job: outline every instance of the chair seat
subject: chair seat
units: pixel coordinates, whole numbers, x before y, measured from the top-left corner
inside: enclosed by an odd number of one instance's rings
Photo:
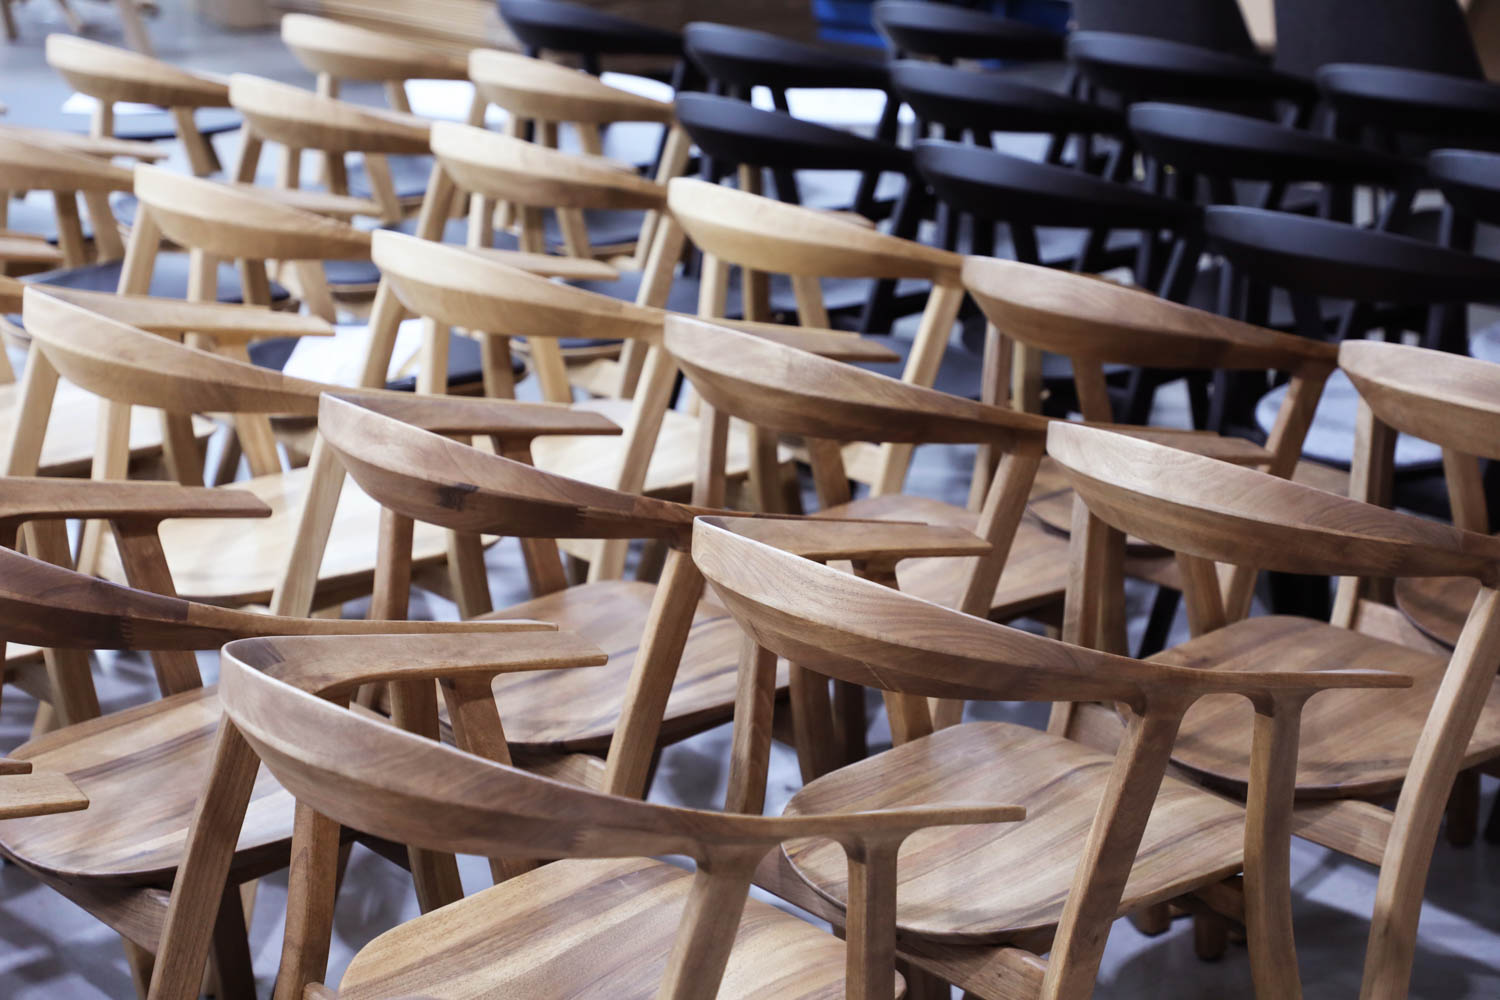
[[[1446,658],[1308,619],[1270,615],[1241,621],[1158,654],[1153,661],[1200,669],[1253,670],[1381,669],[1413,676],[1415,685],[1409,690],[1349,690],[1313,697],[1303,711],[1298,767],[1298,795],[1305,798],[1367,797],[1392,793],[1400,786],[1447,665]],[[1253,710],[1245,699],[1229,695],[1204,697],[1188,712],[1178,737],[1173,760],[1220,785],[1239,790],[1247,785]],[[1500,755],[1500,685],[1492,687],[1465,756],[1466,768]]]
[[[233,483],[231,488],[248,491],[272,507],[272,516],[262,519],[214,519],[170,520],[163,523],[159,533],[180,595],[187,599],[232,607],[267,602],[287,563],[308,484],[309,468],[301,468]],[[319,591],[330,602],[368,593],[375,565],[380,507],[351,481],[344,482],[319,576]],[[414,527],[413,564],[420,567],[445,559],[446,531],[420,522]],[[101,575],[115,582],[124,582],[123,571],[108,545]]]
[[[569,751],[605,751],[615,728],[656,589],[655,585],[634,581],[606,581],[572,587],[497,612],[487,617],[540,619],[577,633],[609,654],[608,665],[586,671],[564,670],[498,675],[493,687],[510,744]],[[725,610],[710,599],[699,602],[666,711],[661,736],[664,743],[680,739],[732,718],[741,631]],[[786,683],[784,666],[780,686]]]
[[[1023,933],[1052,927],[1060,918],[1089,829],[1112,770],[1113,756],[1064,738],[1019,725],[987,722],[950,727],[818,778],[791,797],[786,814],[890,808],[920,802],[1006,802],[1026,807],[1026,822],[1001,826],[956,827],[918,831],[902,845],[898,862],[897,923],[899,932],[952,943],[1005,943]],[[1163,780],[1118,912],[1169,898],[1235,874],[1243,864],[1243,808],[1181,779]],[[787,856],[801,877],[824,897],[842,907],[847,899],[847,871],[843,849],[828,840],[805,840],[786,844]]]
[[[98,397],[67,381],[59,381],[43,446],[38,475],[85,476],[89,473],[96,448]],[[147,458],[160,454],[162,442],[160,422],[151,410],[137,406],[132,412],[129,444],[132,459]],[[0,437],[9,440],[14,434],[15,409],[20,399],[21,389],[19,382],[0,385]],[[213,431],[213,422],[199,418],[194,420],[194,434],[200,440],[206,439]]]
[[[1069,561],[1069,538],[1049,529],[1030,513],[1022,517],[991,603],[990,618],[1002,622],[1061,603],[1066,590]],[[826,516],[911,521],[976,530],[978,514],[929,498],[894,494],[858,500],[826,510]],[[962,593],[962,564],[951,558],[921,558],[902,561],[896,569],[901,590],[948,607],[957,606]],[[1171,557],[1156,556],[1127,560],[1126,572],[1157,582],[1171,583]]]
[[[126,883],[160,883],[171,876],[180,859],[195,809],[209,775],[222,707],[213,687],[178,694],[62,729],[20,746],[10,756],[34,762],[37,770],[67,774],[90,800],[83,812],[0,822],[0,850],[36,869],[64,876],[86,875]],[[260,769],[237,849],[241,852],[285,852],[291,836],[294,800],[264,768]]]
[[[650,1000],[657,995],[692,881],[691,873],[658,860],[563,860],[475,894],[387,931],[358,952],[345,972],[338,990],[339,1000],[367,1000],[419,996],[458,1000],[510,997],[531,1000]],[[767,904],[751,899],[746,906],[718,996],[723,1000],[841,1000],[845,996],[843,943],[837,938]]]
[[[1440,577],[1436,578],[1401,578],[1396,582],[1395,597],[1397,606],[1422,633],[1450,648],[1455,647],[1479,589],[1478,581],[1465,577]]]
[[[584,436],[539,437],[532,443],[533,461],[539,469],[595,484],[613,487],[617,483],[623,448],[618,437]],[[698,418],[676,410],[668,410],[665,414],[645,480],[645,493],[675,497],[689,493],[697,475],[699,424]],[[749,447],[744,427],[736,421],[731,424],[725,463],[726,474],[733,479],[746,475],[749,469]],[[574,404],[576,408],[601,413],[623,427],[629,427],[633,404],[631,400],[594,399]]]

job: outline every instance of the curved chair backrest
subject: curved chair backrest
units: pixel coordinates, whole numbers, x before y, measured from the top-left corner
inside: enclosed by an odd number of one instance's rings
[[[694,93],[679,96],[675,105],[680,123],[704,154],[727,165],[746,165],[776,169],[888,171],[909,175],[913,169],[909,151],[895,145],[822,124],[799,119],[787,113],[757,108],[746,102],[723,96]]]
[[[281,40],[304,67],[320,76],[320,83],[333,97],[337,90],[322,81],[356,80],[396,84],[412,79],[466,79],[467,69],[464,58],[404,39],[391,33],[372,30],[342,21],[291,12],[283,16],[281,22]],[[396,110],[410,110],[395,103]]]
[[[497,533],[524,538],[658,538],[686,549],[696,508],[587,484],[463,444],[402,421],[399,406],[383,414],[362,404],[358,396],[324,395],[318,412],[320,431],[359,486],[380,504],[404,516],[459,531]]]
[[[1049,429],[1048,452],[1063,469],[1092,515],[1116,530],[1197,558],[1282,572],[1338,576],[1468,576],[1500,583],[1500,539],[1363,503],[1263,473],[1107,431],[1057,421]]]
[[[1428,177],[1442,192],[1446,200],[1461,214],[1492,224],[1500,222],[1500,154],[1460,149],[1441,149],[1429,154],[1426,163]]]
[[[501,18],[533,56],[543,51],[582,55],[587,62],[601,54],[664,55],[680,56],[683,41],[679,35],[584,5],[553,0],[499,0],[498,7]],[[591,73],[597,71],[597,65],[589,67]]]
[[[1001,74],[978,72],[921,60],[903,59],[891,62],[889,69],[892,88],[922,120],[939,123],[959,131],[1022,133],[1068,132],[1118,134],[1126,128],[1121,111],[1096,102],[1086,101]],[[971,12],[924,3],[910,5],[967,14]]]
[[[1064,34],[1019,19],[999,16],[984,11],[953,5],[905,0],[877,0],[871,11],[875,27],[897,51],[906,54],[930,56],[945,60],[963,59],[1060,60],[1063,54]]]
[[[9,191],[48,190],[60,193],[130,191],[132,182],[131,171],[98,157],[46,144],[42,135],[19,136],[9,132],[0,132],[0,189]]]
[[[672,102],[658,100],[612,86],[589,74],[545,60],[492,49],[477,49],[469,54],[468,73],[480,97],[522,119],[602,125],[618,122],[651,122],[671,126],[675,121]]]
[[[1500,364],[1445,352],[1386,342],[1351,340],[1338,345],[1339,365],[1359,390],[1361,398],[1381,422],[1401,433],[1411,434],[1442,446],[1445,450],[1486,459],[1500,459]]]
[[[949,286],[957,285],[962,259],[958,254],[895,237],[827,212],[795,205],[690,178],[676,178],[668,184],[670,210],[691,240],[705,252],[736,265],[762,271],[817,277],[918,278]]]
[[[789,39],[758,30],[708,22],[692,22],[684,28],[683,37],[686,54],[709,79],[739,90],[747,99],[751,87],[794,88],[840,87],[884,89],[887,85],[884,61],[872,54],[849,48],[842,49]]]
[[[1456,0],[1275,0],[1277,35],[1275,62],[1279,70],[1309,78],[1323,65],[1338,63],[1382,65],[1449,74],[1479,80],[1485,76],[1463,9]]]
[[[140,166],[135,171],[134,191],[155,229],[177,244],[223,259],[317,261],[333,259],[368,259],[370,235],[340,221],[295,208],[248,187],[189,177],[156,167]],[[136,231],[145,230],[138,218]]]
[[[596,156],[564,152],[468,125],[439,121],[432,127],[431,148],[444,170],[461,189],[505,201],[540,208],[619,209],[661,209],[667,200],[665,186],[640,176],[625,165]]]
[[[1152,37],[1239,55],[1255,55],[1256,49],[1238,0],[1078,0],[1074,5],[1076,29],[1080,31],[1114,32]]]
[[[73,35],[49,34],[46,40],[46,61],[76,90],[104,102],[122,101],[156,105],[167,108],[228,107],[229,101],[226,82],[217,76],[188,70],[132,50],[104,44]]]
[[[279,143],[293,150],[311,149],[337,153],[355,152],[418,155],[427,153],[430,121],[403,113],[343,101],[274,80],[238,72],[230,78],[229,93],[231,104],[244,115],[248,126],[259,140]]]

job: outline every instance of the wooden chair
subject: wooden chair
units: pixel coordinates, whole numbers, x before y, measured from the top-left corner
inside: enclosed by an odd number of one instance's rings
[[[677,368],[659,346],[666,311],[559,284],[506,265],[534,258],[435,244],[387,231],[373,236],[374,258],[384,274],[385,289],[398,309],[424,317],[431,344],[442,344],[441,334],[450,326],[482,332],[489,394],[511,396],[508,337],[526,334],[532,356],[548,398],[571,399],[558,342],[583,330],[595,337],[627,344],[623,357],[640,373],[632,395],[621,384],[627,373],[618,372],[611,396],[575,405],[605,415],[627,429],[624,445],[585,438],[564,438],[536,444],[535,455],[539,468],[625,492],[686,500],[697,477],[699,449],[698,425],[691,417],[669,408]],[[853,360],[888,360],[893,357],[883,346],[846,334],[751,323],[740,325],[759,336],[788,338],[818,353]],[[679,231],[668,221],[657,230],[659,243],[642,286],[644,299],[667,276],[681,244]],[[589,580],[617,579],[624,567],[624,547],[569,544],[569,552],[589,561]],[[735,434],[726,459],[726,475],[737,479],[749,471],[742,434]],[[370,364],[378,368],[389,341],[377,339]],[[545,268],[558,258],[538,258]],[[440,359],[425,367],[440,369]]]
[[[933,284],[902,378],[911,385],[932,386],[965,294],[959,276],[962,258],[957,254],[883,234],[848,217],[769,199],[758,194],[758,169],[741,168],[741,180],[748,190],[735,190],[688,178],[674,179],[669,186],[668,204],[674,218],[705,256],[697,313],[705,317],[725,316],[730,265],[741,268],[745,318],[755,320],[768,319],[769,274],[789,274],[795,292],[798,316],[806,326],[828,327],[819,278],[919,279]],[[880,493],[898,492],[904,481],[912,450],[890,444],[878,450],[860,444],[845,457],[853,478]]]
[[[170,303],[164,307],[179,310],[176,333],[189,330],[212,337],[220,346],[215,353],[142,330],[107,302],[80,306],[33,287],[26,293],[27,326],[53,373],[109,401],[100,438],[111,445],[97,457],[94,479],[118,479],[124,475],[117,427],[135,405],[157,407],[178,419],[194,411],[236,414],[247,454],[261,452],[272,466],[241,485],[273,509],[269,522],[254,529],[203,522],[168,525],[161,538],[184,591],[216,604],[232,606],[265,603],[303,613],[372,592],[375,555],[368,542],[378,535],[379,507],[358,491],[340,491],[341,480],[320,476],[321,456],[308,467],[283,472],[269,429],[268,415],[316,416],[319,393],[340,388],[294,378],[235,359],[225,350],[275,330],[280,336],[300,332],[286,323],[268,327],[259,319],[271,314],[231,307]],[[555,433],[611,433],[617,428],[602,416],[536,404],[438,397],[428,399],[438,428],[460,433],[486,421],[523,422],[530,428],[520,438]],[[442,531],[417,532],[417,562],[438,565],[446,558],[450,541]],[[273,594],[290,566],[306,562],[311,586],[304,595]],[[83,570],[96,566],[113,575],[122,572],[89,551],[86,536],[78,564]],[[137,315],[157,308],[150,301],[124,300]],[[300,526],[305,520],[325,525],[314,538]],[[367,389],[369,396],[407,398],[406,394]],[[479,559],[477,550],[463,549],[455,558]]]
[[[1047,418],[953,396],[739,333],[714,322],[676,316],[668,318],[664,345],[706,403],[700,411],[704,437],[714,439],[731,416],[770,431],[803,436],[807,445],[822,511],[831,516],[920,522],[965,528],[995,544],[993,560],[959,573],[945,560],[909,560],[898,574],[903,590],[970,614],[1005,620],[1040,611],[1058,603],[1067,584],[1066,539],[1025,512],[1033,481],[1042,461]],[[873,494],[853,501],[840,445],[851,440],[912,447],[919,443],[988,445],[999,460],[992,475],[987,464],[977,469],[979,505],[971,511],[929,498],[897,493]],[[1234,461],[1264,461],[1265,452],[1248,443],[1195,432],[1153,428],[1132,428],[1128,431]]]
[[[1025,395],[1020,371],[1007,372],[1013,345],[1068,358],[1083,419],[1103,425],[1115,418],[1105,374],[1106,366],[1123,365],[1166,372],[1208,369],[1231,372],[1285,373],[1290,380],[1272,432],[1263,448],[1242,440],[1236,463],[1257,466],[1278,477],[1290,478],[1297,473],[1327,483],[1330,470],[1300,468],[1299,457],[1325,384],[1336,364],[1337,350],[1331,345],[1258,327],[1161,299],[1135,288],[1039,266],[993,258],[969,257],[963,262],[962,281],[988,320],[986,358],[996,359],[982,391],[986,403],[1006,400],[1008,380],[1013,401]],[[1031,499],[1030,511],[1051,528],[1066,533],[1072,518],[1073,496],[1050,462],[1038,475],[1047,490]],[[1130,573],[1176,590],[1181,586],[1175,566],[1136,541]],[[1247,616],[1258,576],[1253,567],[1240,566],[1225,580],[1225,601],[1232,619]],[[1153,610],[1153,621],[1167,627],[1176,609],[1175,599]],[[1165,630],[1158,641],[1146,645],[1160,649]],[[1237,446],[1227,438],[1223,447]]]
[[[467,66],[463,58],[388,32],[371,30],[348,22],[292,12],[281,18],[281,39],[303,67],[317,75],[317,94],[335,99],[340,96],[341,83],[348,81],[379,83],[383,86],[388,104],[395,112],[412,112],[404,85],[407,80],[467,80]],[[474,118],[475,110],[471,108],[469,121],[474,124],[482,123]],[[476,104],[475,108],[482,116],[483,109]]]
[[[234,74],[229,83],[229,102],[246,117],[246,139],[234,179],[252,184],[265,142],[279,143],[284,149],[277,186],[289,190],[301,188],[301,161],[304,150],[321,152],[332,212],[341,215],[364,214],[388,223],[400,222],[412,200],[420,204],[422,188],[398,192],[387,161],[389,155],[419,156],[427,153],[430,121],[407,113],[360,105],[249,74]],[[351,197],[347,156],[359,153],[369,193]]]
[[[477,49],[469,56],[469,77],[475,83],[477,100],[500,107],[508,114],[505,134],[557,149],[563,141],[560,126],[569,125],[576,137],[576,150],[594,156],[606,155],[634,166],[643,153],[655,158],[655,179],[662,184],[682,173],[688,162],[691,140],[677,124],[673,103],[636,94],[604,83],[598,77],[537,58],[490,49]],[[636,211],[562,209],[557,214],[557,234],[550,239],[567,245],[569,254],[607,258],[635,255],[635,269],[644,266],[655,218]],[[664,130],[659,138],[653,134],[659,126]],[[579,232],[588,234],[584,245]],[[650,175],[649,163],[641,172]]]
[[[761,865],[758,880],[826,919],[864,929],[852,910],[875,902],[883,937],[870,954],[894,955],[975,997],[1090,997],[1111,923],[1133,908],[1200,890],[1212,891],[1243,867],[1245,915],[1258,997],[1300,996],[1290,918],[1288,813],[1297,734],[1295,705],[1327,688],[1404,688],[1410,679],[1373,670],[1214,672],[1137,661],[1032,635],[899,593],[889,585],[891,556],[855,562],[856,575],[819,564],[817,523],[769,524],[700,517],[695,526],[692,558],[747,636],[736,723],[730,811],[761,812],[770,735],[769,701],[762,696],[779,655],[852,684],[871,686],[923,708],[926,698],[1071,702],[1095,698],[1122,704],[1130,722],[1118,752],[1107,752],[1017,724],[986,722],[901,734],[893,749],[819,778],[792,796],[788,815],[890,807],[919,790],[951,802],[993,795],[1025,804],[1029,822],[1013,828],[931,831],[883,848],[877,856],[890,865],[903,853],[906,864],[878,883],[862,881],[833,866],[829,840],[797,843]],[[1251,701],[1268,719],[1243,746],[1257,763],[1248,810],[1165,772],[1182,714],[1205,696]],[[1069,442],[1068,431],[1102,437],[1104,433],[1057,423],[1050,438]]]
[[[81,267],[91,261],[90,241],[86,238],[79,212],[80,201],[85,205],[91,223],[94,260],[117,260],[124,255],[124,243],[108,201],[111,192],[129,192],[132,184],[130,170],[110,163],[107,159],[51,141],[49,134],[43,131],[0,129],[0,192],[6,193],[0,204],[7,204],[9,193],[36,190],[52,191],[57,241],[65,268]]]
[[[337,991],[312,985],[306,996],[364,998],[471,993],[562,998],[599,990],[611,996],[679,998],[829,996],[894,998],[900,985],[889,952],[869,945],[890,935],[890,912],[856,907],[846,946],[808,924],[747,897],[754,864],[784,841],[811,835],[831,836],[847,846],[851,878],[882,886],[894,871],[894,846],[923,828],[1016,821],[1023,811],[1005,806],[904,807],[880,812],[776,818],[736,816],[648,804],[571,787],[510,768],[489,681],[524,657],[583,659],[557,636],[517,637],[511,642],[469,642],[452,652],[393,640],[335,645],[291,639],[234,643],[225,650],[223,683],[231,730],[295,791],[308,827],[299,826],[298,846],[314,858],[300,873],[316,885],[317,905],[330,903],[337,856],[312,829],[312,816],[331,829],[341,824],[429,847],[499,856],[564,858],[389,931],[356,954]],[[451,704],[490,724],[476,731],[466,752],[373,722],[344,707],[355,684],[389,677],[441,679]],[[322,976],[327,939],[297,948],[289,938],[278,980],[279,996],[301,996],[305,983]],[[696,862],[696,874],[645,857],[684,853]]]
[[[46,39],[46,61],[75,90],[98,100],[89,133],[99,139],[116,135],[115,102],[126,102],[155,105],[166,109],[193,173],[201,177],[223,170],[208,134],[201,130],[193,115],[199,108],[228,108],[230,104],[227,83],[218,76],[187,70],[141,53],[69,35],[51,34]],[[227,131],[226,125],[218,122],[214,131]]]
[[[1060,425],[1050,432],[1049,449],[1089,508],[1075,516],[1074,539],[1079,587],[1069,592],[1069,637],[1078,643],[1118,649],[1122,616],[1115,563],[1124,531],[1174,550],[1182,568],[1193,638],[1152,658],[1152,665],[1191,668],[1202,677],[1246,677],[1273,664],[1289,677],[1314,675],[1331,664],[1351,671],[1375,664],[1410,676],[1413,689],[1256,706],[1254,713],[1223,697],[1205,698],[1185,714],[1172,751],[1173,762],[1216,790],[1257,800],[1252,789],[1263,766],[1246,758],[1236,741],[1274,725],[1303,750],[1297,765],[1276,780],[1293,805],[1281,829],[1381,867],[1362,997],[1405,997],[1423,885],[1442,812],[1459,770],[1500,757],[1500,689],[1494,677],[1500,626],[1492,583],[1500,566],[1500,540],[1142,442]],[[1278,616],[1234,620],[1220,599],[1213,562],[1350,578],[1470,576],[1482,585],[1452,659],[1327,622]],[[1476,426],[1476,411],[1388,389],[1417,372],[1435,372],[1447,356],[1384,345],[1341,351],[1341,361],[1365,372],[1364,456],[1352,487],[1363,492],[1395,436],[1385,418],[1454,440]],[[1357,582],[1343,584],[1339,613],[1359,612],[1353,624],[1373,629],[1378,606],[1356,601]],[[1072,711],[1054,712],[1050,730],[1069,733],[1080,721]],[[1400,790],[1395,814],[1375,803]]]
[[[193,651],[215,648],[232,639],[252,636],[533,631],[550,627],[536,622],[432,623],[283,618],[198,605],[177,598],[156,530],[171,519],[237,519],[266,516],[266,506],[246,493],[151,483],[98,483],[40,479],[5,479],[0,555],[4,567],[0,609],[6,638],[58,649],[83,671],[74,692],[90,694],[87,651],[111,649],[151,651],[162,698],[104,717],[74,723],[22,745],[4,760],[7,770],[27,766],[73,783],[90,807],[77,815],[51,815],[0,821],[0,852],[123,935],[140,994],[152,976],[152,954],[171,940],[163,925],[175,876],[186,860],[189,829],[197,804],[239,762],[215,750],[221,708],[214,688],[204,686]],[[254,996],[240,894],[229,890],[286,864],[293,825],[292,800],[267,773],[257,774],[252,759],[244,790],[254,801],[224,847],[227,864],[213,885],[193,886],[210,902],[199,915],[205,946],[191,966],[168,959],[155,971],[169,980],[190,981],[196,997],[209,938],[213,936],[223,996]],[[64,518],[107,517],[120,540],[134,587],[118,586],[12,551],[19,531],[25,530],[35,550],[66,543]]]

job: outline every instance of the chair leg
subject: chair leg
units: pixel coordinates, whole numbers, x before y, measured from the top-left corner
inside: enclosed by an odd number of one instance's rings
[[[1221,959],[1227,950],[1229,925],[1227,919],[1218,914],[1199,912],[1194,915],[1193,931],[1195,955],[1202,961],[1216,961]]]
[[[121,938],[137,997],[141,1000],[147,1000],[155,959],[153,953],[125,938]]]
[[[218,974],[218,1000],[256,1000],[255,985],[242,896],[239,886],[229,886],[223,894],[213,936],[212,964]]]
[[[1480,803],[1480,774],[1476,769],[1459,772],[1447,803],[1446,814],[1445,835],[1449,844],[1455,847],[1466,847],[1472,844],[1477,833]]]
[[[1171,928],[1171,914],[1169,905],[1165,903],[1151,905],[1131,912],[1128,916],[1131,922],[1140,933],[1152,937],[1159,936]]]

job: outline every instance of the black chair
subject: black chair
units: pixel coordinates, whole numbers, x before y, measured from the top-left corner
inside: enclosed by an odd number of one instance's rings
[[[1440,73],[1478,80],[1485,76],[1464,15],[1456,0],[1276,0],[1277,45],[1274,64],[1283,72],[1310,79],[1324,65],[1343,63],[1382,65]]]
[[[1142,234],[1137,264],[1137,282],[1180,301],[1190,286],[1200,249],[1200,208],[1190,203],[1165,198],[1073,169],[1030,160],[971,145],[925,139],[915,144],[916,167],[938,197],[976,221],[975,253],[997,253],[989,238],[998,222],[1007,224],[1011,246],[998,248],[998,255],[1010,255],[1026,263],[1068,267],[1079,272],[1099,271],[1110,233],[1133,230]],[[1168,380],[1183,377],[1181,372],[1162,373],[1116,368],[1108,371],[1117,412],[1125,422],[1145,423],[1157,387]],[[1042,384],[1050,389],[1048,412],[1062,417],[1072,408],[1071,368],[1065,358],[1048,356],[1042,360]],[[1041,227],[1074,230],[1075,247],[1070,254],[1045,258],[1036,230]],[[1190,378],[1195,417],[1206,420],[1205,380]],[[966,326],[966,342],[972,341],[976,331]]]
[[[1074,0],[1075,29],[1080,32],[1106,32],[1154,38],[1246,57],[1255,57],[1257,50],[1237,0]]]
[[[535,57],[547,52],[576,56],[586,71],[594,75],[600,74],[600,57],[606,55],[640,55],[669,57],[678,61],[671,83],[680,90],[683,83],[681,61],[683,42],[681,35],[583,5],[552,0],[496,0],[500,17],[522,44],[527,55]]]
[[[960,59],[972,60],[1039,61],[1063,59],[1065,35],[1022,21],[953,5],[911,0],[878,0],[872,7],[872,20],[879,33],[885,37],[895,54],[929,56],[947,63]]]
[[[689,60],[705,75],[710,92],[749,101],[756,86],[768,88],[775,110],[791,114],[785,91],[790,88],[816,89],[839,88],[879,90],[886,93],[884,106],[874,129],[875,139],[894,144],[898,128],[899,102],[890,95],[885,61],[878,55],[848,48],[838,48],[793,40],[756,30],[696,21],[684,29],[685,50]],[[804,197],[794,172],[775,171],[778,197],[791,202],[834,208],[849,208],[872,219],[892,207],[876,205],[876,172],[863,172],[851,201],[840,193],[832,197]],[[704,166],[704,179],[717,180],[720,169],[709,157]]]
[[[685,94],[675,103],[678,120],[705,156],[720,167],[732,169],[741,165],[770,171],[777,176],[805,172],[855,172],[899,175],[910,193],[915,170],[910,150],[821,124],[800,120],[786,113],[761,109],[734,98],[704,94]],[[906,297],[877,296],[882,283],[850,279],[830,279],[823,281],[824,303],[835,323],[844,324],[843,318],[858,313],[857,328],[865,332],[886,333],[894,317],[922,309],[926,290],[906,289]],[[770,286],[770,306],[773,313],[795,314],[795,296],[789,283],[775,275]],[[917,204],[904,196],[894,229],[900,236],[915,236]],[[779,183],[775,193],[783,200],[792,201]]]

